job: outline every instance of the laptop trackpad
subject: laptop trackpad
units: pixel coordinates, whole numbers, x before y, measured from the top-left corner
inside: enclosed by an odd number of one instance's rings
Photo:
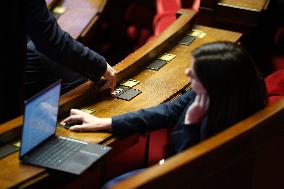
[[[97,160],[107,153],[111,148],[111,147],[104,146],[95,144],[87,144],[85,147],[79,150],[73,155],[60,165],[65,170],[68,172],[71,172],[76,174],[80,174],[88,168]]]

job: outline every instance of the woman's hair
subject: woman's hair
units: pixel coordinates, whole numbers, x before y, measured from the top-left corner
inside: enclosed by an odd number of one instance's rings
[[[254,62],[245,49],[240,46],[230,42],[213,42],[201,46],[192,52],[195,61],[193,69],[194,69],[200,81],[207,91],[210,102],[207,121],[206,132],[210,135],[224,129],[258,111],[264,107],[266,103],[266,90],[264,82],[257,71]]]

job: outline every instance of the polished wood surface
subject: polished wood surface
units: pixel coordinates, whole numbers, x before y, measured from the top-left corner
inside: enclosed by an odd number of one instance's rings
[[[247,9],[255,11],[261,11],[266,8],[270,0],[237,0],[239,1],[233,0],[203,0],[201,3],[201,7],[203,7],[211,9],[215,9],[217,4],[220,4],[232,7],[239,8]]]
[[[253,11],[261,12],[262,11],[266,8],[268,1],[269,0],[237,0],[239,1],[231,0],[219,0],[218,4],[221,5],[225,6],[229,6],[242,9],[247,9]]]
[[[0,188],[9,188],[17,185],[32,178],[35,178],[40,175],[43,174],[43,170],[44,169],[33,166],[26,165],[22,165],[19,161],[19,153],[17,152],[4,158],[0,160],[0,171],[1,169],[0,176]]]
[[[103,97],[98,101],[88,106],[96,110],[95,115],[99,117],[108,117],[153,106],[169,100],[190,84],[188,78],[184,73],[185,69],[190,66],[191,62],[190,55],[191,51],[202,44],[218,40],[226,40],[236,42],[240,39],[241,35],[240,33],[234,32],[197,25],[191,26],[192,25],[190,21],[194,14],[184,14],[170,27],[157,38],[149,42],[122,61],[114,67],[117,71],[118,81],[129,79],[134,79],[141,82],[133,88],[143,92],[130,101],[125,101],[120,99]],[[149,70],[144,68],[158,57],[164,53],[176,54],[175,58],[164,66],[158,71]],[[187,46],[177,44],[178,40],[186,34],[191,32],[192,29],[200,30],[206,33],[205,38],[198,38],[191,44]],[[81,133],[78,134],[64,131],[59,134],[69,137],[81,139]],[[89,135],[94,137],[98,133],[94,133]],[[73,103],[75,107],[80,105]],[[68,103],[72,102],[71,98]],[[71,96],[72,91],[68,96]],[[177,76],[179,77],[177,81]]]
[[[63,7],[67,10],[58,18],[58,22],[62,29],[66,31],[74,38],[84,42],[88,40],[93,32],[92,30],[99,16],[102,12],[108,0],[79,0],[81,1],[75,0],[54,0],[52,1],[47,1],[47,5],[52,10],[57,7]]]
[[[137,175],[123,181],[112,187],[113,189],[144,188],[150,189],[159,188],[167,189],[168,188],[196,188],[201,189],[208,188],[231,188],[235,189],[240,188],[263,189],[268,188],[283,188],[283,171],[284,165],[283,161],[284,155],[283,151],[284,141],[284,98],[278,102],[267,107],[253,115],[222,132],[204,141],[181,153],[166,160],[163,165],[156,165],[149,168]]]
[[[83,106],[94,108],[96,110],[95,115],[101,117],[108,117],[135,110],[156,105],[169,100],[179,93],[190,84],[183,71],[191,64],[190,54],[191,50],[202,44],[213,41],[220,40],[226,40],[236,42],[240,39],[241,35],[240,33],[206,27],[198,25],[194,25],[194,21],[195,13],[188,10],[184,12],[172,25],[159,36],[146,44],[141,48],[136,51],[114,67],[118,72],[118,81],[131,78],[141,82],[133,88],[142,90],[142,93],[130,101],[126,101],[110,97],[101,96],[96,92],[96,88],[93,83],[87,82],[62,96],[60,100],[60,118],[64,118],[71,108],[79,108]],[[6,172],[0,172],[0,188],[7,188],[22,185],[29,179],[37,179],[38,176],[46,173],[45,169],[41,169],[24,165],[19,165],[17,153],[0,160],[0,167],[8,167]],[[119,146],[119,142],[109,133],[75,133],[59,127],[56,134],[90,142],[112,145],[116,142],[116,146]],[[176,55],[176,58],[164,66],[158,71],[154,71],[144,68],[162,53],[171,53]],[[191,45],[187,46],[176,44],[182,37],[192,31],[192,29],[200,30],[206,33],[205,38],[197,38]],[[20,129],[22,122],[22,117],[0,126],[1,130],[0,136],[10,129]],[[6,180],[8,171],[13,172],[13,176]],[[9,161],[9,166],[6,166],[7,161]]]
[[[230,0],[208,0],[204,2],[206,3],[202,3],[200,9],[198,22],[203,25],[209,25],[207,26],[222,28],[234,31],[243,32],[243,33],[252,31],[259,23],[261,19],[261,16],[266,9],[270,1],[271,0],[242,0],[238,1]]]

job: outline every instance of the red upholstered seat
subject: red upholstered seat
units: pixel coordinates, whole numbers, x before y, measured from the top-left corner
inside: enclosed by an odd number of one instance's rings
[[[193,10],[198,11],[200,4],[200,0],[156,0],[156,15],[154,15],[153,11],[147,7],[143,5],[138,4],[134,3],[129,5],[125,13],[125,18],[129,25],[127,29],[127,35],[133,42],[134,46],[134,50],[140,47],[145,43],[150,40],[154,37],[157,36],[176,20],[176,12],[181,8],[189,8]]]
[[[187,8],[191,9],[195,11],[198,11],[200,4],[200,0],[156,0],[157,13],[156,14],[154,18],[153,25],[154,31],[154,35],[157,36],[176,20],[176,12],[181,8]]]
[[[201,0],[194,0],[193,4],[192,5],[191,9],[195,11],[198,11],[200,6]]]
[[[170,14],[164,14],[156,15],[155,19],[154,20],[154,35],[157,36],[163,31],[176,20],[176,15],[172,13],[168,13]]]
[[[181,7],[181,1],[179,0],[156,0],[157,14],[163,14],[172,13],[176,13]]]
[[[179,0],[156,0],[156,6],[157,12],[154,18],[153,25],[154,31],[154,35],[156,36],[160,34],[163,31],[171,24],[175,21],[176,17],[176,13],[181,7],[181,1]]]
[[[265,79],[266,86],[267,88],[268,100],[268,104],[270,104],[278,100],[282,97],[284,96],[284,69],[283,69],[276,71],[271,74],[267,77]]]
[[[283,96],[271,96],[269,97],[268,98],[268,105],[272,105],[271,104],[276,102],[282,98],[284,98]]]

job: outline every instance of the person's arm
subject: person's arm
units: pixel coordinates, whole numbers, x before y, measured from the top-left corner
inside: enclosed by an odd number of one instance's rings
[[[182,113],[189,103],[192,103],[195,97],[195,93],[193,91],[189,91],[172,102],[164,103],[154,107],[140,110],[139,111],[127,113],[122,115],[111,118],[99,118],[86,113],[75,109],[71,110],[70,116],[61,122],[61,124],[70,124],[74,125],[69,130],[76,131],[98,131],[102,130],[111,131],[119,137],[123,137],[128,136],[135,133],[143,133],[165,127],[172,126],[176,123]]]
[[[195,97],[195,93],[191,90],[190,90],[177,99],[173,101],[161,104],[152,108],[144,109],[134,112],[132,112],[118,116],[112,117],[112,132],[120,137],[125,137],[137,132],[142,134],[151,131],[175,125],[184,110],[187,106],[187,105],[192,103]]]
[[[67,66],[71,69],[94,81],[97,81],[103,76],[108,80],[115,78],[115,72],[107,63],[104,57],[86,47],[79,42],[75,40],[66,32],[61,29],[58,24],[56,20],[49,10],[44,0],[24,0],[25,2],[26,24],[27,32],[29,36],[36,46],[37,49],[48,56],[52,59],[61,64]]]

